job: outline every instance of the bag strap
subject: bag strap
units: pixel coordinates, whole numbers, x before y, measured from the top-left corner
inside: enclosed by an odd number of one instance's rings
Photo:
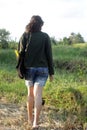
[[[27,44],[26,43],[25,53],[28,49],[28,47],[30,43],[31,39],[31,32],[28,37]]]

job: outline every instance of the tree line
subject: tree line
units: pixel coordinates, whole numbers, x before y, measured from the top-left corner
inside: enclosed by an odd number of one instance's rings
[[[17,44],[17,42],[12,39],[11,39],[10,35],[11,33],[5,29],[3,28],[4,29],[0,29],[0,48],[4,49],[9,48],[15,49],[17,46],[16,42]]]
[[[56,37],[51,37],[52,44],[53,42],[56,46],[58,44],[62,44],[67,45],[65,44],[70,45],[78,43],[85,43],[85,41],[81,34],[80,33],[76,33],[78,34],[72,32],[69,37],[64,37],[64,38],[59,40],[58,42],[55,38]]]
[[[57,45],[58,44],[64,44],[64,45],[68,44],[69,45],[77,43],[85,43],[84,39],[80,33],[76,33],[78,34],[72,32],[69,37],[64,37],[64,38],[59,40],[58,42],[55,38],[56,37],[52,37],[50,38],[53,44]],[[3,49],[8,48],[9,48],[9,45],[11,48],[11,45],[14,49],[15,47],[15,45],[16,41],[12,40],[11,40],[10,36],[10,32],[5,29],[0,29],[0,48],[5,48]]]

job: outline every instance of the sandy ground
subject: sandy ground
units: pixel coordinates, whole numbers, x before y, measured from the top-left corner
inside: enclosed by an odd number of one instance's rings
[[[0,98],[0,130],[32,130],[30,126],[28,125],[27,120],[27,113],[26,104],[20,104],[20,105],[7,102],[5,98],[3,97],[4,98]],[[87,130],[87,127],[85,128],[80,124],[71,123],[71,121],[64,122],[66,123],[60,121],[59,115],[57,110],[53,107],[44,105],[42,108],[41,114],[40,117],[39,126],[38,130]]]
[[[6,102],[6,100],[7,99],[3,98],[1,99],[0,100],[0,130],[31,130],[31,128],[28,124],[27,121],[27,117],[26,104],[20,104],[22,105],[14,104]],[[37,129],[42,130],[58,130],[59,128],[59,122],[57,116],[56,116],[52,114],[53,108],[52,109],[48,106],[43,106],[42,109],[40,117],[40,123],[39,121],[40,127]]]

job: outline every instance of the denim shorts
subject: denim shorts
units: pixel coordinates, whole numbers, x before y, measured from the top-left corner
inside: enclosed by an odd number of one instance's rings
[[[37,85],[41,87],[45,86],[46,80],[47,82],[48,74],[48,68],[46,67],[31,67],[27,69],[26,70],[25,79],[25,83],[27,87],[29,87]]]

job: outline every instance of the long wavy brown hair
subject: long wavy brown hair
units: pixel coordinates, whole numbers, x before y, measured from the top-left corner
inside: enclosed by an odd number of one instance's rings
[[[41,27],[42,27],[44,23],[41,17],[37,15],[33,15],[35,16],[32,16],[30,21],[28,25],[26,25],[26,31],[28,32],[32,32],[30,33],[41,31]]]

